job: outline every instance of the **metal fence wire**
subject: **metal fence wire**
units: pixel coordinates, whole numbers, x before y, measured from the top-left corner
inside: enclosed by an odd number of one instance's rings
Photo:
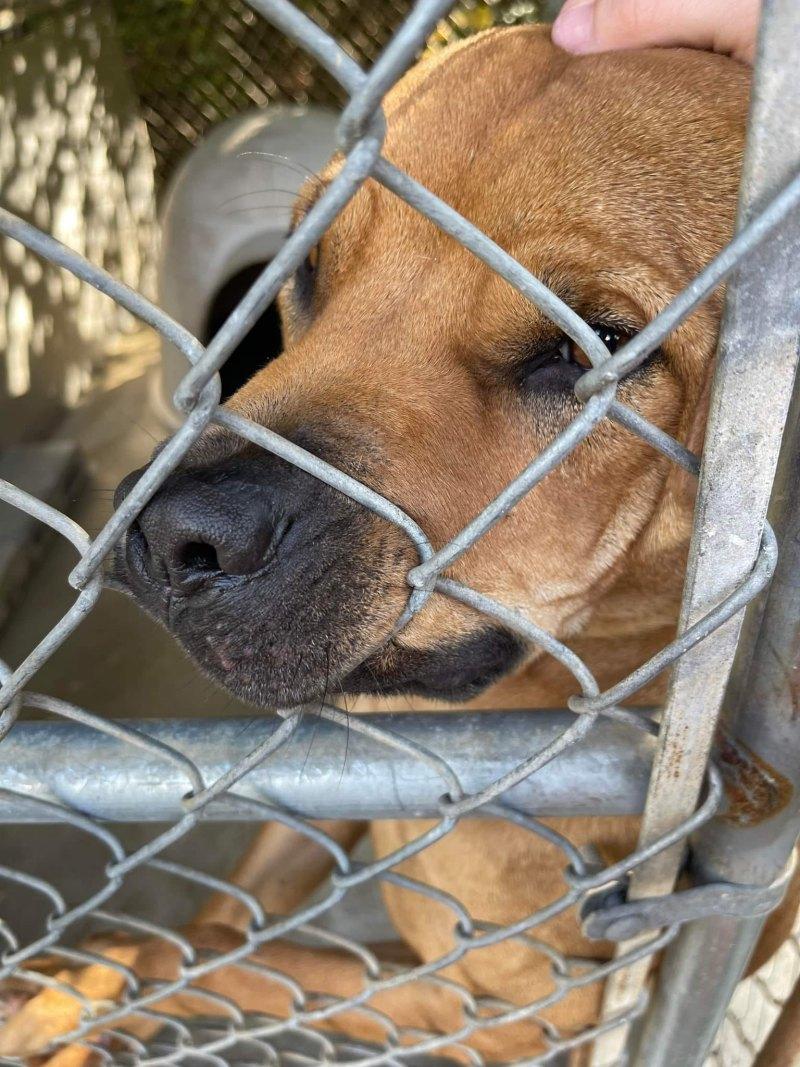
[[[4,481],[0,498],[59,532],[77,551],[74,604],[18,665],[3,667],[0,817],[6,823],[50,823],[90,837],[106,857],[86,878],[86,898],[68,904],[53,881],[1,866],[0,879],[42,900],[49,913],[38,937],[21,944],[11,914],[0,921],[3,979],[65,997],[73,1016],[47,1047],[54,1053],[70,1044],[106,1063],[388,1063],[485,1062],[470,1039],[517,1021],[539,1021],[545,1050],[516,1062],[556,1062],[572,1050],[592,1046],[593,1063],[693,1064],[702,1062],[766,914],[779,901],[800,819],[794,798],[771,807],[771,820],[748,817],[774,767],[795,787],[800,736],[762,642],[784,650],[798,617],[792,582],[798,521],[790,478],[774,523],[783,551],[770,594],[746,629],[724,714],[741,748],[712,756],[712,742],[742,627],[743,609],[768,585],[778,559],[776,535],[765,519],[796,369],[800,246],[800,86],[794,72],[800,49],[800,23],[794,0],[765,3],[736,238],[652,321],[613,355],[584,320],[485,234],[382,156],[382,100],[450,9],[452,0],[419,0],[367,74],[327,33],[286,0],[253,0],[250,6],[323,67],[349,98],[339,122],[342,169],[206,348],[154,305],[20,218],[0,210],[0,231],[108,295],[181,349],[190,366],[174,397],[184,420],[94,540],[64,514]],[[552,656],[573,675],[576,694],[563,712],[350,717],[332,705],[318,709],[328,737],[349,729],[358,765],[325,766],[323,744],[312,789],[292,762],[290,741],[307,728],[302,707],[259,718],[244,734],[236,720],[127,724],[27,689],[37,671],[92,610],[102,589],[102,563],[206,426],[219,425],[312,475],[403,531],[418,552],[399,629],[432,597],[448,597],[469,605]],[[518,289],[584,350],[592,364],[575,386],[581,412],[478,516],[438,552],[418,524],[382,495],[270,430],[220,407],[218,369],[368,176],[387,187]],[[632,674],[602,693],[587,666],[568,646],[514,610],[446,577],[448,568],[608,418],[701,480],[679,635]],[[564,853],[564,893],[511,926],[481,923],[457,900],[396,870],[476,814],[507,821]],[[169,859],[169,849],[205,818],[279,821],[330,852],[335,869],[325,894],[285,916],[266,916],[255,898],[231,884]],[[618,399],[618,383],[730,277],[703,462]],[[398,885],[452,915],[452,944],[440,957],[423,964],[388,963],[366,945],[316,925],[352,888],[369,881]],[[186,937],[140,916],[107,909],[124,880],[141,869],[157,874],[170,894],[189,882],[240,901],[252,916],[240,942],[224,952],[199,949]],[[552,992],[527,1004],[483,996],[441,973],[470,954],[503,943],[546,955],[552,971]],[[258,949],[292,936],[324,949],[334,946],[361,966],[358,987],[347,997],[323,996],[258,961]],[[542,814],[613,814],[644,811],[639,846],[630,856],[608,867],[539,821]],[[415,840],[382,859],[357,864],[312,818],[432,818]],[[380,993],[415,983],[446,992],[460,1005],[458,1024],[441,1033],[434,1024],[400,1025],[373,1006]],[[177,978],[139,976],[122,956],[104,964],[85,939],[111,931],[120,936],[160,938],[179,952]],[[544,921],[587,902],[586,927],[620,944],[609,961],[570,959],[536,935]],[[232,964],[289,992],[285,1018],[242,1009],[209,979]],[[606,981],[601,1021],[582,1032],[561,1031],[541,1014],[576,989]],[[661,717],[651,718],[619,706],[670,665],[673,679]],[[113,829],[114,821],[167,822],[145,845],[127,855]],[[70,968],[104,966],[114,992],[92,1001],[68,977]],[[323,1027],[354,1012],[382,1035],[367,1042]],[[196,1013],[182,1018],[160,1009],[170,995],[195,992]],[[673,891],[693,834],[692,888]],[[145,1042],[125,1030],[127,1019],[150,1021],[157,1033]],[[646,971],[661,950],[666,953],[647,1009]],[[48,714],[45,721],[21,721],[24,706]]]

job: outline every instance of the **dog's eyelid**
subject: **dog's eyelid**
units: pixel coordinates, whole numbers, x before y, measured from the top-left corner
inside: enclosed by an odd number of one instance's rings
[[[585,352],[567,335],[560,333],[539,340],[518,366],[518,381],[527,392],[535,390],[539,381],[545,382],[540,372],[548,371],[547,380],[552,386],[553,374],[564,375],[564,383],[575,374],[591,368],[592,364]],[[587,317],[586,322],[602,340],[612,355],[635,334],[636,330],[611,319],[595,320]]]
[[[615,321],[602,320],[596,321],[589,319],[588,324],[601,340],[612,355],[630,339],[636,331]],[[572,340],[565,338],[565,342],[569,353],[568,358],[587,369],[591,368],[592,364],[585,352]]]

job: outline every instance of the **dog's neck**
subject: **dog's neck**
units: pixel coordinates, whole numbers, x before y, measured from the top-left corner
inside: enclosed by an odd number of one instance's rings
[[[624,571],[597,601],[575,632],[564,636],[563,641],[588,665],[602,691],[619,681],[648,660],[674,637],[680,605],[688,541],[682,538],[668,549],[656,554],[634,551]],[[575,678],[547,653],[540,653],[479,696],[470,706],[478,708],[561,707],[579,689]],[[638,705],[652,705],[663,701],[666,679],[663,675],[639,691],[629,702]]]

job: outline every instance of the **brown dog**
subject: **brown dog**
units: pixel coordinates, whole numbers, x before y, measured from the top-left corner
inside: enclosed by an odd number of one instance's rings
[[[567,300],[613,347],[657,314],[723,245],[732,233],[748,94],[748,70],[719,56],[681,50],[570,58],[552,45],[546,27],[526,27],[485,34],[415,67],[387,99],[387,157],[460,211]],[[235,395],[228,408],[283,434],[372,486],[413,516],[437,548],[449,540],[579,412],[572,389],[586,358],[526,299],[423,217],[373,181],[367,181],[281,295],[287,350]],[[405,534],[312,478],[217,427],[210,429],[143,512],[119,559],[120,580],[218,682],[259,706],[294,705],[329,691],[357,695],[356,709],[393,706],[392,693],[432,708],[467,699],[474,708],[563,707],[576,685],[562,666],[459,603],[435,596],[398,636],[390,632],[409,595],[406,574],[418,559]],[[454,566],[450,574],[568,640],[605,688],[643,662],[674,634],[691,522],[693,487],[685,475],[625,430],[607,421]],[[402,873],[454,895],[482,922],[512,924],[563,893],[563,853],[508,823],[472,819],[400,867]],[[718,292],[621,386],[620,398],[670,434],[696,449],[702,441],[706,397],[721,305]],[[271,827],[236,878],[276,912],[294,908],[328,869],[317,850],[286,830]],[[530,946],[513,941],[472,952],[444,972],[475,993],[527,1005],[553,990],[549,960]],[[435,961],[453,948],[453,913],[417,893],[385,884],[385,901],[399,933],[418,961]],[[298,978],[306,989],[346,996],[362,987],[363,965],[349,955],[278,943],[263,948],[258,958]],[[439,1033],[458,1029],[464,1021],[457,996],[421,981],[370,1001],[402,1026]],[[52,990],[30,1001],[0,1034],[0,1052],[31,1053],[76,1023],[78,1005]],[[248,1009],[285,1015],[291,1005],[285,988],[229,966],[205,981]],[[574,843],[594,842],[608,861],[635,847],[636,819],[553,820]],[[513,1062],[542,1050],[540,1025],[530,1021],[478,1031],[469,1042],[489,1059]],[[533,932],[569,956],[606,958],[612,947],[586,941],[568,911]],[[238,906],[216,900],[193,933],[196,943],[220,949],[238,944]],[[601,989],[594,984],[541,1013],[567,1035],[597,1018]],[[146,974],[168,977],[178,964],[172,947],[153,942],[106,949]],[[378,822],[371,827],[375,850],[383,856],[425,831],[419,822]],[[69,976],[92,998],[115,997],[122,986],[116,973],[100,967]],[[352,1012],[330,1024],[368,1039],[382,1038],[374,1022]],[[298,219],[341,166],[337,160],[299,196]],[[160,1007],[181,1013],[208,1010],[188,993]],[[297,876],[278,887],[264,877],[289,859]],[[654,683],[636,697],[644,705],[660,701],[663,686]],[[349,845],[359,830],[336,823],[327,829]],[[789,928],[773,918],[771,948]]]

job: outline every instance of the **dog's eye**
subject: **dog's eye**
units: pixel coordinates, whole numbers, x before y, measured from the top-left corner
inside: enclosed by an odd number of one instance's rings
[[[583,350],[570,338],[563,336],[560,341],[539,352],[524,363],[522,377],[524,386],[531,388],[551,383],[556,384],[568,378],[573,382],[579,371],[590,368],[592,364]],[[597,333],[612,355],[631,336],[620,328],[600,323],[591,323],[591,328]]]
[[[617,327],[604,324],[589,324],[612,355],[630,336]],[[568,338],[564,338],[560,347],[567,361],[589,369],[592,365],[587,355],[575,342]]]

